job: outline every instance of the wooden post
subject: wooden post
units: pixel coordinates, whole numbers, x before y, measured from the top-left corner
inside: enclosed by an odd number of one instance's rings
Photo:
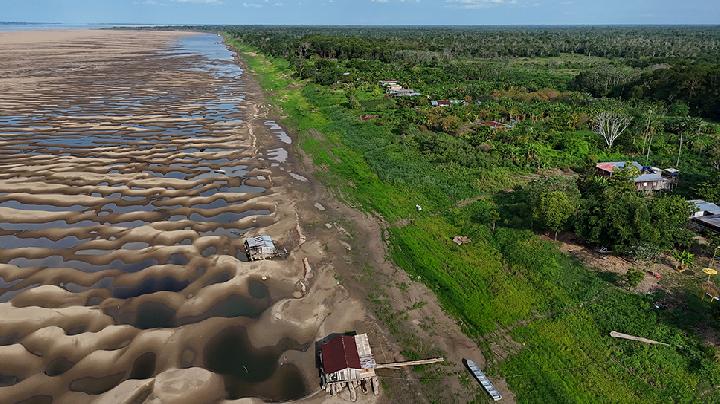
[[[357,400],[357,393],[355,389],[356,387],[356,382],[352,381],[350,382],[348,382],[348,387],[350,391],[350,397],[352,402],[356,402]]]

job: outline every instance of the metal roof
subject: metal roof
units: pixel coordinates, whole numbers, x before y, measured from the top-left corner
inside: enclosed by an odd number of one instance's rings
[[[636,182],[652,182],[664,180],[664,179],[661,174],[653,173],[649,173],[645,174],[641,174],[633,180]]]
[[[667,181],[662,175],[663,170],[656,167],[645,167],[635,161],[633,161],[629,164],[637,169],[642,173],[633,179],[636,182],[650,182]],[[604,162],[596,164],[596,168],[597,168],[606,172],[612,173],[617,169],[622,169],[627,166],[627,162],[619,161],[617,162]]]
[[[391,90],[390,89],[389,94],[393,95],[408,96],[415,96],[422,95],[419,93],[412,89],[407,89],[401,88],[403,89]]]
[[[707,202],[703,200],[691,200],[687,202],[693,203],[696,207],[698,212],[707,212],[711,214],[720,214],[720,206],[714,203]]]
[[[711,228],[717,231],[720,231],[720,214],[716,214],[718,215],[704,216],[703,216],[695,218],[695,220],[706,226]]]
[[[369,342],[367,334],[359,334],[354,336],[361,367],[364,369],[372,369],[376,367],[376,362],[373,356],[371,348]]]
[[[246,239],[244,243],[247,243],[248,247],[253,248],[262,247],[275,248],[274,244],[271,237],[267,235],[258,236]]]
[[[362,369],[355,338],[354,336],[340,335],[342,336],[336,336],[321,346],[321,359],[323,371],[327,374],[336,372],[347,368]]]

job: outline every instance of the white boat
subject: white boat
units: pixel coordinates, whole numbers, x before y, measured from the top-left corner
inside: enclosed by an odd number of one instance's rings
[[[465,359],[465,362],[468,368],[476,379],[479,382],[492,398],[495,401],[500,401],[502,398],[502,396],[497,390],[493,384],[489,379],[482,371],[478,365],[473,361],[469,359]]]

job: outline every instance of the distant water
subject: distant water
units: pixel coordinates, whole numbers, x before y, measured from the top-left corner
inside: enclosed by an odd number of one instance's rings
[[[52,30],[75,29],[95,29],[117,27],[150,27],[154,25],[132,24],[77,24],[55,23],[37,23],[15,22],[0,22],[0,32],[38,30]]]

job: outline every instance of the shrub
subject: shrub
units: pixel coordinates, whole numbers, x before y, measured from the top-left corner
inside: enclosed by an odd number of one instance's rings
[[[630,268],[624,276],[624,280],[629,289],[632,289],[636,287],[641,283],[644,278],[643,272],[635,268]]]

